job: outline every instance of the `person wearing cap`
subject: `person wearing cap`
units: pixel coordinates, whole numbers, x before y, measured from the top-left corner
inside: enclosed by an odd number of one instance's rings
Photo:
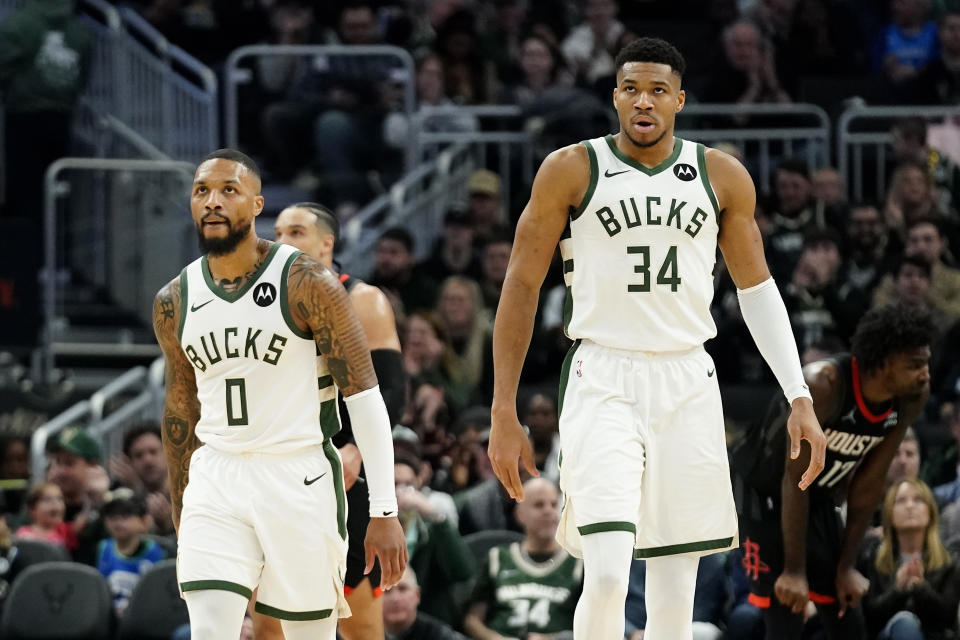
[[[379,564],[368,574],[364,573],[365,563],[363,542],[369,517],[365,481],[358,482],[362,463],[360,452],[353,439],[348,413],[342,407],[340,412],[342,428],[333,440],[342,458],[348,505],[348,553],[344,589],[353,614],[339,622],[339,633],[347,640],[383,638],[383,626]],[[381,290],[345,273],[338,277],[344,286],[366,336],[376,374],[392,424],[396,424],[404,408],[405,377],[394,313],[389,301]],[[294,246],[332,270],[337,268],[333,256],[340,233],[339,221],[331,210],[319,203],[303,202],[287,206],[277,217],[274,228],[277,241]],[[254,613],[259,637],[280,633],[279,621]]]
[[[468,203],[468,208],[476,235],[476,242],[482,243],[493,229],[506,223],[506,216],[501,204],[501,178],[495,172],[485,169],[479,169],[472,174],[467,183]]]
[[[117,614],[122,615],[137,583],[152,566],[166,557],[165,551],[152,539],[145,536],[152,523],[145,499],[128,488],[120,488],[115,491],[108,493],[101,514],[110,537],[99,542],[97,553],[97,568],[107,581],[113,596],[114,607]]]

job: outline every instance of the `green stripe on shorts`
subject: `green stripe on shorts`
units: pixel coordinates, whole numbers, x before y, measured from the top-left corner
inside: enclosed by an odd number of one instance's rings
[[[612,531],[625,531],[636,534],[636,527],[634,523],[623,521],[611,521],[607,522],[601,522],[583,526],[577,527],[578,532],[582,535],[586,535],[603,532]]]
[[[261,614],[273,617],[278,619],[292,621],[310,621],[328,618],[332,613],[333,609],[327,609],[311,611],[290,612],[257,602],[255,605],[255,611]]]
[[[346,521],[346,501],[341,460],[330,439],[324,441],[323,446],[324,453],[330,463],[334,473],[333,479],[337,505],[337,522],[339,534],[343,540],[347,540]]]
[[[196,591],[201,590],[220,590],[232,592],[242,596],[247,599],[252,597],[252,589],[233,582],[222,580],[197,580],[180,583],[180,588],[182,592]]]
[[[717,549],[724,549],[731,546],[733,541],[733,536],[726,538],[688,543],[641,549],[636,549],[634,555],[634,559],[641,559],[659,557],[701,551],[707,551]]]

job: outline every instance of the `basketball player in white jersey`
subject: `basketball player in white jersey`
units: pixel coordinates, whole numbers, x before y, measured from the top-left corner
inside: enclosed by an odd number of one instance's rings
[[[574,633],[576,640],[615,640],[624,636],[624,603],[632,557],[647,558],[647,640],[692,638],[692,607],[699,556],[736,547],[737,523],[730,484],[721,403],[713,362],[701,345],[716,333],[709,309],[714,290],[712,276],[718,243],[738,290],[742,315],[793,408],[788,426],[795,458],[805,438],[812,448],[811,462],[799,485],[806,489],[823,467],[824,440],[803,375],[785,307],[768,270],[754,217],[755,190],[748,172],[728,154],[673,137],[675,116],[685,105],[681,81],[685,65],[680,52],[660,39],[640,38],[619,52],[613,102],[620,120],[620,132],[560,149],[547,156],[535,178],[529,203],[522,213],[496,318],[494,336],[495,385],[489,451],[494,470],[512,497],[523,500],[517,458],[534,476],[536,471],[529,441],[516,416],[516,395],[523,359],[529,344],[539,290],[559,241],[567,289],[564,330],[574,342],[560,373],[560,483],[566,499],[557,538],[570,552],[584,559],[584,589],[575,614]]]
[[[334,639],[338,617],[350,615],[342,593],[347,531],[341,460],[330,440],[338,428],[336,390],[343,391],[359,448],[366,462],[371,518],[366,537],[367,571],[379,556],[385,589],[399,581],[406,561],[406,544],[397,517],[389,417],[377,384],[365,336],[342,285],[330,270],[292,247],[257,238],[252,222],[263,208],[259,172],[250,157],[226,148],[208,155],[195,171],[190,207],[204,253],[158,293],[154,308],[155,331],[166,359],[166,394],[162,432],[168,463],[173,520],[178,533],[178,580],[189,611],[193,639],[236,640],[249,598],[258,586],[256,610],[280,619],[287,640]]]
[[[352,615],[339,621],[338,632],[345,640],[383,640],[384,636],[380,575],[377,567],[364,576],[363,536],[368,522],[365,481],[355,485],[361,470],[361,457],[356,445],[352,442],[350,424],[346,423],[334,440],[343,461],[348,504],[348,552],[344,583],[345,593]],[[368,343],[374,368],[391,420],[395,424],[403,410],[405,382],[394,312],[386,296],[377,288],[341,272],[338,277],[346,289]],[[276,241],[291,245],[332,270],[335,266],[333,256],[339,233],[339,223],[334,213],[319,203],[303,202],[287,206],[277,217],[274,227]],[[279,620],[253,612],[257,639],[262,640],[283,639]]]

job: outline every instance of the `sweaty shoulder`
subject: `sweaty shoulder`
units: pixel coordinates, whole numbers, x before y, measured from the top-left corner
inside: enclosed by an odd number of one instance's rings
[[[752,218],[756,201],[756,194],[752,178],[740,161],[725,152],[713,148],[707,147],[705,151],[705,163],[709,179],[717,196],[720,211],[741,210],[748,210]]]
[[[535,179],[532,195],[536,198],[542,197],[554,201],[553,205],[560,204],[557,200],[563,200],[564,207],[563,211],[566,215],[566,206],[578,206],[586,195],[591,181],[590,162],[586,147],[582,144],[579,143],[560,148],[550,153],[542,163]]]
[[[822,360],[807,364],[803,369],[804,378],[810,389],[817,417],[822,422],[835,413],[841,395],[838,391],[841,380],[840,371],[833,362]]]

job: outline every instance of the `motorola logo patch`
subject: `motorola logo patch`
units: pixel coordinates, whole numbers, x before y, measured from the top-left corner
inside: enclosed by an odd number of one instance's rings
[[[253,292],[253,299],[258,306],[265,307],[270,306],[276,299],[276,288],[270,283],[260,283],[255,288]]]
[[[691,181],[697,178],[697,171],[693,166],[683,163],[678,163],[673,168],[673,172],[678,179],[685,181]]]

